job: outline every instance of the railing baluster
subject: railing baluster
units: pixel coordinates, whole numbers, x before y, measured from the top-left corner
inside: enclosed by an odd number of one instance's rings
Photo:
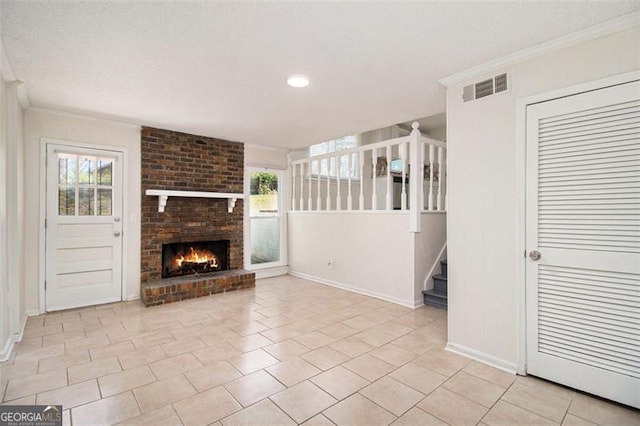
[[[298,165],[294,164],[291,167],[292,179],[292,183],[291,210],[294,211],[296,210],[296,198],[295,194],[296,182],[296,174],[297,166]]]
[[[299,204],[300,210],[304,210],[304,175],[305,177],[304,170],[304,164],[306,163],[300,163],[300,191]]]
[[[434,146],[431,144],[429,144],[429,166],[430,170],[429,175],[429,189],[428,210],[430,211],[434,210],[434,202],[433,187],[434,165]]]
[[[326,206],[325,210],[329,211],[330,209],[331,211],[331,192],[330,188],[331,180],[331,169],[332,161],[331,163],[332,158],[328,158],[326,159],[327,169],[327,179],[326,192],[327,190],[326,199]]]
[[[426,149],[425,144],[421,140],[420,144],[420,148],[421,164],[426,164],[425,157],[426,153]],[[425,204],[426,198],[424,192],[424,186],[423,188],[420,195],[420,208],[425,211]],[[424,175],[422,178],[424,179]]]
[[[308,164],[308,205],[307,210],[309,211],[313,210],[312,201],[312,167],[313,161],[309,161]]]
[[[438,146],[438,186],[437,201],[438,199],[437,206],[437,210],[439,211],[443,210],[442,189],[442,177],[443,177],[442,173],[443,169],[442,165],[443,161],[443,148]]]
[[[359,206],[359,210],[364,210],[364,192],[363,194],[364,186],[364,151],[360,151],[359,153],[360,179],[360,187]]]
[[[336,205],[335,210],[341,210],[341,188],[340,177],[342,169],[341,165],[342,167],[341,160],[342,158],[339,154],[336,158]]]
[[[378,210],[377,201],[377,149],[373,149],[371,154],[372,158],[372,210]]]
[[[350,211],[352,210],[352,190],[351,186],[352,182],[353,166],[353,154],[349,154],[348,157],[348,187],[347,206],[347,210]]]
[[[318,165],[317,186],[317,203],[316,210],[319,211],[321,210],[321,186],[322,166],[322,160],[318,160]]]
[[[406,180],[407,158],[407,142],[402,142],[399,146],[400,155],[402,164],[402,177],[401,200],[401,210],[406,210],[407,208]]]
[[[386,176],[387,180],[386,191],[386,210],[392,210],[393,208],[392,200],[393,196],[392,191],[393,187],[392,185],[391,166],[392,156],[391,146],[386,146]]]

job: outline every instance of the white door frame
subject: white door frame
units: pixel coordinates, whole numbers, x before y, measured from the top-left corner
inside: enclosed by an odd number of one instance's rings
[[[38,170],[40,175],[39,190],[38,265],[39,270],[38,275],[39,313],[42,314],[46,312],[45,284],[46,274],[46,234],[45,223],[47,207],[47,193],[46,189],[47,179],[47,144],[52,144],[70,147],[71,149],[76,148],[95,149],[116,152],[122,154],[123,164],[123,168],[122,179],[123,183],[122,194],[122,260],[121,271],[122,277],[121,282],[121,301],[126,299],[126,288],[127,264],[124,260],[128,257],[128,247],[129,235],[128,220],[124,220],[129,217],[128,194],[128,178],[127,174],[128,166],[128,150],[124,147],[94,144],[83,142],[72,141],[53,138],[42,137],[40,140],[40,153],[39,166]]]
[[[526,375],[526,340],[527,336],[526,315],[526,210],[526,114],[527,106],[556,99],[626,83],[633,81],[640,80],[640,71],[631,72],[589,82],[522,98],[517,101],[516,134],[516,158],[518,169],[516,185],[517,191],[517,215],[518,231],[516,237],[516,251],[521,254],[516,266],[516,275],[517,279],[516,292],[517,299],[515,303],[518,308],[518,324],[516,372],[521,375]]]

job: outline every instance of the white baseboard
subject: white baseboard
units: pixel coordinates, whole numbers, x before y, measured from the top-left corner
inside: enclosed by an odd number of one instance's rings
[[[289,266],[280,266],[282,267],[264,268],[266,269],[248,270],[251,272],[255,272],[256,276],[256,279],[261,279],[268,278],[285,275],[289,273]]]
[[[511,374],[517,374],[517,368],[516,364],[476,350],[468,348],[464,346],[449,342],[448,342],[445,348],[447,351],[461,355],[475,360]]]
[[[125,301],[130,301],[139,300],[140,298],[140,294],[138,293],[136,294],[131,294],[126,297]]]
[[[40,315],[39,310],[30,310],[25,312],[21,320],[20,328],[19,332],[12,334],[7,340],[3,348],[0,352],[0,362],[6,362],[11,356],[15,343],[21,342],[23,338],[26,325],[28,317],[32,316],[36,316]]]
[[[372,297],[393,303],[413,309],[415,310],[414,301],[409,301],[392,297],[378,293],[365,290],[342,283],[336,282],[322,278],[294,271],[289,271],[290,275],[324,284],[363,295]]]

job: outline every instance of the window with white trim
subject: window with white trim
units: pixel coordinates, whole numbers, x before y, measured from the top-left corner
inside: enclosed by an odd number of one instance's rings
[[[333,178],[348,179],[348,178],[355,179],[359,178],[359,156],[357,152],[345,155],[312,161],[311,162],[311,174],[315,176],[328,176]],[[311,159],[314,157],[332,153],[338,153],[343,150],[354,148],[359,145],[357,135],[349,135],[341,137],[309,146],[308,154]]]

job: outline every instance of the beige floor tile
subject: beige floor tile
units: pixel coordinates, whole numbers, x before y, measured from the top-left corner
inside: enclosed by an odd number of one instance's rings
[[[374,381],[391,372],[395,369],[395,366],[384,361],[367,354],[365,354],[344,363],[343,366],[348,369],[370,381]]]
[[[101,396],[96,380],[88,380],[88,381],[72,385],[37,394],[36,403],[39,405],[62,405],[64,409],[68,409],[94,401],[99,400]]]
[[[158,425],[167,426],[182,426],[184,425],[171,405],[169,405],[159,409],[140,416],[131,418],[121,423],[118,423],[119,426],[160,426]]]
[[[322,370],[328,370],[350,359],[350,357],[330,347],[324,347],[308,352],[300,356],[302,358],[306,360]]]
[[[227,360],[243,353],[227,342],[222,342],[209,347],[207,347],[193,351],[193,355],[203,364],[205,365],[220,361]]]
[[[259,334],[253,334],[247,336],[235,338],[236,339],[228,340],[230,344],[242,352],[249,352],[273,344],[273,342],[267,338]]]
[[[562,426],[597,426],[597,424],[586,420],[569,413],[565,416],[565,417],[562,423]]]
[[[335,339],[321,332],[317,331],[313,331],[294,338],[295,341],[302,344],[312,350],[322,347],[334,342]]]
[[[337,425],[387,425],[392,423],[397,418],[394,415],[357,393],[330,408],[322,413],[330,420]]]
[[[155,382],[156,378],[148,366],[144,365],[98,378],[99,387],[103,397],[106,397],[126,391]]]
[[[353,337],[349,337],[334,343],[330,345],[330,347],[339,351],[352,358],[354,358],[371,351],[376,348],[375,347]]]
[[[349,319],[342,322],[343,324],[361,331],[368,329],[378,324],[377,322],[361,317],[354,317]]]
[[[312,382],[330,394],[336,399],[341,400],[367,386],[370,382],[341,366],[337,366],[311,379]]]
[[[303,423],[302,422],[302,426],[332,426],[335,424],[332,422],[322,414],[318,414],[310,419]]]
[[[253,351],[245,353],[229,359],[230,363],[243,374],[247,374],[269,366],[278,363],[279,361],[268,353],[261,349],[258,349]]]
[[[388,322],[376,326],[376,329],[383,332],[391,335],[398,338],[411,332],[414,331],[414,328],[397,322],[396,319],[392,321]]]
[[[439,350],[432,350],[417,357],[413,362],[426,368],[428,368],[445,376],[450,377],[467,365],[470,361],[469,359],[456,354],[455,354],[438,349]]]
[[[452,425],[465,425],[478,423],[488,411],[487,408],[463,397],[442,388],[438,388],[419,403],[417,407],[430,414]]]
[[[387,410],[397,416],[401,416],[418,402],[423,399],[425,395],[389,377],[384,377],[359,391],[359,393]]]
[[[9,380],[4,396],[4,400],[10,400],[62,387],[67,385],[67,373],[65,369],[61,369],[39,374],[19,377]]]
[[[149,347],[140,349],[134,352],[124,354],[117,356],[124,370],[144,365],[167,358],[166,353],[158,346],[154,347]]]
[[[524,385],[535,388],[546,393],[551,394],[559,398],[572,400],[576,394],[576,390],[554,383],[532,376],[516,376],[516,383],[520,385]]]
[[[53,334],[46,335],[42,337],[42,346],[44,347],[67,342],[83,339],[87,337],[83,329],[76,329]]]
[[[446,426],[448,424],[416,407],[414,407],[408,411],[396,420],[393,424],[395,426],[416,426],[420,425],[429,426]]]
[[[143,413],[147,413],[172,403],[196,394],[197,392],[184,375],[178,375],[132,390]]]
[[[592,397],[581,393],[577,393],[570,406],[568,412],[581,418],[598,424],[607,425],[640,425],[640,411],[620,405],[611,403],[601,399]]]
[[[162,379],[191,370],[201,367],[203,366],[193,354],[187,353],[151,363],[149,366],[158,379],[162,380]]]
[[[513,384],[507,391],[502,398],[502,400],[547,418],[559,424],[564,417],[571,402],[571,400],[558,397],[558,396],[539,389],[535,387],[525,386],[518,382]]]
[[[246,407],[285,389],[285,386],[263,370],[261,370],[227,383],[223,386],[245,407]]]
[[[236,326],[231,329],[236,333],[241,336],[245,336],[261,332],[261,331],[265,331],[269,329],[269,327],[263,324],[256,321],[250,321],[250,322]]]
[[[114,424],[141,414],[135,398],[131,392],[127,392],[97,401],[71,409],[71,416],[74,425],[83,425]]]
[[[505,393],[506,389],[477,377],[467,373],[460,371],[446,382],[443,386],[449,390],[465,397],[489,408],[493,406],[498,399]]]
[[[390,374],[391,377],[421,392],[426,395],[430,393],[447,380],[447,378],[433,371],[415,364],[412,362],[401,367]]]
[[[498,401],[495,405],[484,418],[482,421],[488,425],[515,425],[519,424],[528,425],[557,425],[558,423],[553,422],[550,420],[516,406],[503,401]]]
[[[276,328],[294,322],[294,319],[283,315],[279,315],[258,320],[262,324],[270,328]]]
[[[345,338],[361,332],[358,329],[339,323],[325,327],[321,328],[317,330],[337,340]]]
[[[435,348],[441,349],[445,346],[446,342],[442,342],[442,344],[438,345],[430,341],[425,340],[417,336],[413,335],[413,333],[409,333],[393,341],[393,344],[404,349],[412,352],[419,355],[432,350]]]
[[[206,425],[228,416],[233,413],[242,409],[241,405],[221,386],[220,386],[187,398],[174,404],[175,410],[185,426],[192,426]]]
[[[309,348],[291,339],[285,341],[274,344],[262,348],[281,361],[284,361],[290,358],[295,357],[304,353],[309,352]]]
[[[396,339],[396,337],[392,335],[379,330],[375,327],[354,335],[353,338],[360,340],[376,348],[384,345]]]
[[[297,425],[294,421],[281,410],[270,400],[266,399],[221,420],[222,425],[226,426],[245,425]]]
[[[185,375],[198,392],[201,392],[234,380],[242,376],[243,375],[229,363],[225,361],[219,361],[208,365],[188,371]]]
[[[304,422],[337,402],[335,399],[318,387],[307,380],[272,396],[271,399],[274,402],[294,420],[299,423]]]
[[[157,346],[176,341],[176,339],[168,332],[155,332],[140,336],[134,337],[133,336],[132,340],[137,349],[141,349],[141,348]]]
[[[507,388],[516,380],[517,376],[500,370],[476,361],[472,361],[462,370],[468,373],[504,388]]]
[[[322,372],[320,370],[305,360],[295,357],[297,358],[292,358],[267,368],[265,369],[273,376],[286,386],[290,387]]]
[[[61,369],[89,362],[91,361],[88,349],[80,349],[78,350],[74,350],[68,351],[64,354],[52,357],[40,359],[38,370],[41,373],[58,369]]]
[[[390,343],[382,346],[376,349],[372,350],[369,354],[373,356],[389,363],[397,367],[399,367],[414,359],[416,355],[412,352],[399,347],[394,345]]]
[[[0,363],[0,377],[3,382],[5,382],[11,379],[16,378],[37,374],[39,372],[38,367],[39,363],[38,359],[33,361],[26,362],[15,364],[11,364],[7,362]]]
[[[121,355],[135,351],[136,349],[131,341],[125,341],[94,348],[89,349],[90,356],[93,361],[112,357],[116,356]]]
[[[206,345],[201,339],[193,338],[167,343],[160,346],[164,351],[170,357],[186,353],[205,347]]]
[[[16,350],[15,362],[16,364],[35,361],[46,358],[62,355],[65,353],[65,344],[57,344],[51,346],[43,347],[23,352]]]
[[[273,328],[262,332],[260,334],[274,342],[279,342],[294,338],[303,334],[299,331],[291,327],[287,326]]]
[[[86,363],[70,367],[68,369],[69,384],[79,383],[87,380],[122,371],[119,363],[117,357],[114,357]]]
[[[86,349],[95,348],[112,344],[109,340],[106,335],[96,335],[94,336],[88,337],[80,339],[76,339],[65,342],[65,347],[67,351],[75,349]]]
[[[11,400],[6,400],[1,404],[0,405],[35,405],[36,403],[36,395],[30,395],[28,396],[27,396]]]

